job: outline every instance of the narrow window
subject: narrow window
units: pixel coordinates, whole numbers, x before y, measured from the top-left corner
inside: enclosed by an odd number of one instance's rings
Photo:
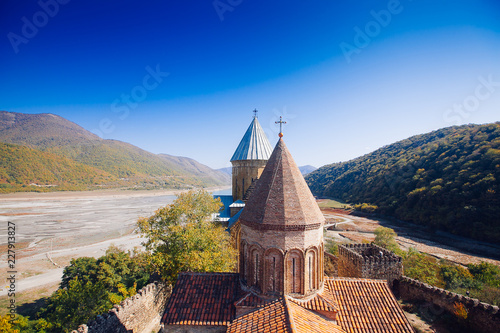
[[[310,255],[309,258],[309,289],[311,290],[313,289],[312,280],[312,259]]]
[[[255,277],[254,275],[255,284],[257,284],[258,280],[259,263],[259,256],[260,255],[256,254],[255,259]]]
[[[295,292],[296,286],[295,288],[296,280],[295,282],[296,277],[295,266],[295,258],[292,258],[292,292]]]
[[[275,288],[276,272],[276,257],[273,257],[273,261],[272,278],[272,290],[273,292],[277,290]]]

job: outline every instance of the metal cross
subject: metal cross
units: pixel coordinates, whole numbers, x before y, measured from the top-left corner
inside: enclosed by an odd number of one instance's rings
[[[287,123],[285,122],[287,121],[283,121],[282,118],[282,116],[280,116],[280,120],[275,122],[277,125],[279,122],[280,126],[280,131],[279,136],[280,138],[283,137],[282,129],[282,125]]]
[[[253,110],[254,116],[254,118],[258,118],[257,117],[258,110],[256,109]]]

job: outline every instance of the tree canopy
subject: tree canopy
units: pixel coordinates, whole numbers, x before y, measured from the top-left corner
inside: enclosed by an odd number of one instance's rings
[[[337,163],[324,166],[306,176],[306,180],[314,194],[341,199],[352,204],[356,204],[359,209],[395,217],[404,220],[476,239],[500,243],[500,123],[493,124],[456,126],[442,129],[429,133],[412,137],[381,148],[371,153],[347,162]]]
[[[203,190],[193,191],[181,193],[173,203],[157,210],[154,215],[147,218],[141,218],[138,222],[139,232],[143,234],[147,239],[144,244],[147,250],[152,251],[148,261],[153,270],[169,283],[174,283],[179,273],[185,271],[199,272],[232,271],[236,263],[236,252],[230,244],[230,236],[220,224],[212,221],[212,216],[220,211],[222,205],[219,199],[214,199],[211,194]]]

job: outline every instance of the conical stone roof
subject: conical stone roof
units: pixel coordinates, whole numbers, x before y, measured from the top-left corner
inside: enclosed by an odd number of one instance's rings
[[[286,146],[284,140],[280,138],[254,190],[250,196],[242,213],[240,219],[243,224],[263,230],[291,230],[295,231],[316,229],[322,226],[324,222],[324,217],[302,175]]]
[[[268,160],[272,152],[272,147],[263,129],[258,121],[257,117],[255,117],[244,135],[230,161],[245,160]]]

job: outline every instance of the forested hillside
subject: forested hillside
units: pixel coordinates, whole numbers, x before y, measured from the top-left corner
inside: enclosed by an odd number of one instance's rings
[[[434,228],[485,241],[500,242],[500,122],[483,125],[469,125],[446,128],[400,141],[353,160],[324,166],[306,176],[306,180],[314,194],[337,198],[353,204],[366,203],[365,207],[379,213]]]
[[[19,191],[46,191],[55,187],[59,190],[86,190],[92,187],[111,183],[117,180],[115,176],[103,171],[54,154],[38,151],[28,147],[10,144],[0,143],[0,189],[0,193]]]
[[[199,169],[205,168],[206,172],[202,175],[196,170],[184,167],[183,163],[193,165],[193,160],[181,157],[172,157],[168,158],[148,152],[130,144],[115,140],[104,140],[62,117],[50,114],[25,114],[0,111],[0,142],[17,145],[16,150],[12,147],[2,150],[2,164],[0,170],[3,191],[24,190],[40,190],[40,188],[27,188],[26,185],[39,182],[43,185],[55,184],[54,178],[39,175],[38,170],[45,172],[50,171],[51,164],[41,168],[32,168],[33,165],[43,165],[50,159],[57,160],[55,156],[62,157],[65,162],[66,171],[63,178],[59,177],[59,185],[63,183],[79,189],[92,184],[109,187],[124,186],[138,188],[154,188],[158,187],[181,188],[196,186],[216,186],[229,184],[227,177],[223,174],[198,163]],[[82,166],[87,166],[87,171],[106,176],[107,181],[88,182],[94,175],[90,174],[86,177],[78,176],[83,171]],[[22,154],[30,154],[31,161],[25,160]],[[60,185],[58,188],[46,187],[45,190],[63,189]],[[19,146],[33,150],[20,150]],[[39,156],[32,151],[40,151]]]

